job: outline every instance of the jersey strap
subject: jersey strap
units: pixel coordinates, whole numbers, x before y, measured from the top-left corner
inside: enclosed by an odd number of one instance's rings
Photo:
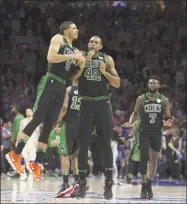
[[[81,99],[84,100],[94,101],[98,101],[103,100],[109,98],[108,96],[103,96],[105,95],[101,96],[92,97],[88,96],[81,96]]]

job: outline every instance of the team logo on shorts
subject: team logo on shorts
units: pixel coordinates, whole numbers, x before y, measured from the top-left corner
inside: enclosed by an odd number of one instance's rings
[[[64,145],[61,145],[61,151],[64,151],[65,149]]]
[[[157,99],[157,102],[160,103],[161,101],[161,99]]]

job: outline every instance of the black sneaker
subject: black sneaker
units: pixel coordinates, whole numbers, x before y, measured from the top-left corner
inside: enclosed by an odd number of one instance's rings
[[[79,183],[79,189],[76,194],[76,197],[79,198],[84,198],[86,196],[86,192],[89,188],[87,184],[86,180],[80,180]]]
[[[132,182],[132,181],[131,177],[127,177],[126,180],[127,184],[131,184]]]
[[[56,198],[61,198],[65,197],[65,195],[69,194],[69,196],[73,188],[68,185],[70,184],[63,184],[61,187],[60,191],[57,193]]]
[[[109,200],[112,199],[113,195],[112,191],[113,181],[113,180],[109,181],[105,181],[104,191],[104,195],[105,199]]]
[[[152,180],[148,179],[147,182],[147,189],[148,197],[149,199],[153,198],[152,185]]]
[[[143,199],[147,199],[147,183],[142,183],[141,194],[140,198]]]

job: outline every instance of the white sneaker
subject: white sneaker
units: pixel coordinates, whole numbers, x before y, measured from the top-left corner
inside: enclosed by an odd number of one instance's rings
[[[27,179],[27,175],[26,172],[20,176],[20,181],[25,181]]]
[[[28,181],[32,181],[33,179],[33,175],[31,174],[29,174],[28,179]]]

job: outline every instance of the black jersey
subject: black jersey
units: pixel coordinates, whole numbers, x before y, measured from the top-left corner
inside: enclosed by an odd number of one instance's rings
[[[67,81],[72,74],[76,68],[75,66],[76,60],[74,59],[72,59],[67,61],[56,63],[48,63],[48,72],[50,72]],[[76,48],[69,45],[65,39],[64,40],[64,44],[60,46],[60,48],[58,54],[63,54],[61,55],[68,54],[75,54],[75,52]]]
[[[140,113],[140,121],[139,126],[140,130],[157,130],[161,131],[162,127],[163,127],[163,111],[164,109],[163,96],[164,95],[160,94],[157,99],[153,100],[149,99],[146,92],[146,94],[143,95],[143,101]]]
[[[88,96],[92,97],[103,96],[103,95],[108,96],[109,90],[109,83],[107,79],[105,77],[100,71],[100,62],[102,62],[106,63],[105,60],[105,54],[101,53],[98,53],[100,54],[96,57],[91,59],[90,61],[86,66],[79,80],[79,92],[81,96]]]
[[[80,103],[81,103],[77,85],[73,85],[72,84],[71,89],[69,96],[69,100],[67,112],[64,118],[64,121],[71,121],[75,119],[79,119],[80,115]]]

